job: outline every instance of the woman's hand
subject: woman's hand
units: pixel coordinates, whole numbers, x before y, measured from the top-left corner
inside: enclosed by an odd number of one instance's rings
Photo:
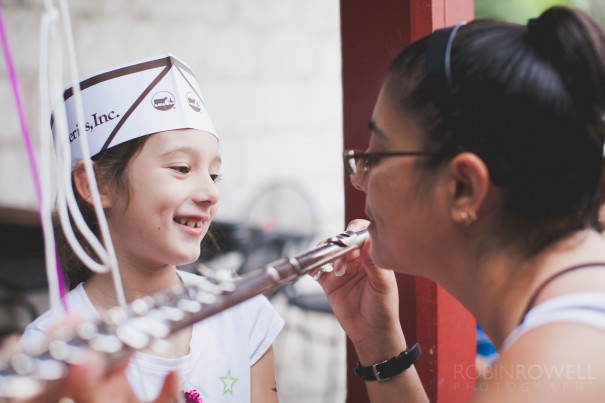
[[[370,258],[371,240],[367,240],[360,250],[351,252],[341,259],[334,262],[334,272],[322,274],[318,280],[326,293],[335,315],[355,347],[359,361],[364,367],[397,356],[407,348],[399,320],[399,303],[397,283],[394,272],[377,267]],[[428,399],[414,367],[412,366],[399,375],[393,377],[386,382],[366,382],[367,391],[371,401],[384,403],[405,401],[428,403]],[[368,222],[364,220],[353,220],[346,229],[356,231],[367,228]]]
[[[373,351],[380,345],[389,349],[396,348],[398,354],[405,346],[405,342],[399,321],[399,302],[397,285],[394,273],[389,270],[381,269],[373,263],[370,256],[371,240],[367,240],[360,249],[352,252],[334,262],[334,271],[330,273],[324,273],[318,280],[327,296],[336,317],[359,353]],[[357,231],[367,228],[369,222],[365,220],[354,220],[349,223],[347,230]]]

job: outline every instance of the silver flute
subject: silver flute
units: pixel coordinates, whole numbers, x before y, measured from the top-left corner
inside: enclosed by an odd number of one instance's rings
[[[68,364],[81,364],[90,349],[106,356],[108,368],[129,357],[134,351],[148,349],[163,351],[171,347],[165,339],[173,333],[260,294],[270,293],[295,282],[301,277],[361,247],[368,237],[367,229],[358,232],[346,231],[328,239],[319,245],[294,257],[280,259],[241,277],[221,276],[206,277],[202,276],[193,284],[179,285],[157,294],[146,296],[133,301],[125,309],[116,307],[105,312],[99,321],[86,320],[77,324],[69,334],[53,338],[42,343],[22,343],[22,351],[0,359],[0,402],[8,402],[30,398],[44,392],[44,388],[51,382],[61,379],[65,375]]]

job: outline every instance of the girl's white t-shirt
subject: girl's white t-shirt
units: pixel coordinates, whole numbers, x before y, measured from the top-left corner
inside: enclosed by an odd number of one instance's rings
[[[271,346],[285,323],[267,299],[261,295],[250,299],[201,321],[193,325],[189,355],[173,359],[163,358],[139,352],[135,353],[127,369],[127,376],[136,395],[143,401],[155,400],[161,388],[164,378],[169,371],[178,370],[182,390],[190,396],[195,396],[197,392],[204,403],[223,402],[250,402],[250,367],[256,363]],[[79,313],[82,318],[96,318],[98,314],[87,295],[81,283],[73,290],[67,294],[66,301],[71,311]],[[33,321],[24,331],[24,339],[44,336],[56,320],[51,310]],[[185,284],[193,282],[199,277],[195,274],[179,271],[180,276]]]

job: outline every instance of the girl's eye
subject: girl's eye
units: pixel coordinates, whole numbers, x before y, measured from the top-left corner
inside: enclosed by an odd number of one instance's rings
[[[220,182],[222,179],[222,175],[216,174],[211,174],[210,176],[213,182]]]
[[[185,166],[174,166],[170,168],[182,174],[186,174],[190,172],[191,170],[189,166],[187,166],[183,165]]]

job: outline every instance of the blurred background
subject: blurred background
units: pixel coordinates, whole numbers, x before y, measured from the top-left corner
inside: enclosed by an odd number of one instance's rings
[[[576,7],[585,10],[602,24],[605,22],[605,1],[601,0],[509,0],[505,1],[497,0],[475,0],[475,14],[477,18],[496,18],[518,23],[525,24],[529,18],[537,17],[542,11],[551,6],[558,5]]]
[[[209,267],[228,267],[243,273],[283,256],[296,253],[344,229],[343,172],[340,155],[343,148],[339,0],[115,0],[74,0],[69,3],[80,77],[120,65],[171,52],[190,65],[196,75],[221,139],[222,166],[221,201],[216,221],[221,250],[207,248],[199,262]],[[34,189],[5,63],[0,64],[0,231],[0,334],[17,330],[48,307]],[[317,285],[307,277],[270,298],[287,323],[276,345],[278,388],[281,402],[343,402],[345,397],[345,336],[334,319]],[[44,10],[43,0],[2,0],[6,30],[20,84],[25,113],[36,149],[38,145],[38,63],[40,20]],[[605,0],[476,0],[476,16],[500,18],[522,24],[553,4],[582,7],[601,22],[605,22]]]

